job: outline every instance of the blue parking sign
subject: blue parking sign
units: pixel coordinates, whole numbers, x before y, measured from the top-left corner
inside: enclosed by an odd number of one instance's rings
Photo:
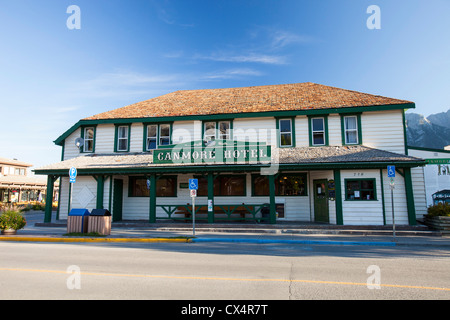
[[[197,190],[198,188],[198,179],[189,179],[189,190]]]
[[[71,167],[69,171],[70,184],[71,183],[75,183],[77,174],[77,169],[75,167]]]
[[[388,177],[393,178],[395,177],[395,166],[388,166],[387,169],[388,173]]]

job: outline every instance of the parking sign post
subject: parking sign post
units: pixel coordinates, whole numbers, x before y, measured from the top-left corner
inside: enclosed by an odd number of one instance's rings
[[[394,205],[394,201],[393,192],[395,185],[395,166],[388,166],[387,168],[388,174],[388,178],[390,178],[391,199],[392,210],[392,214],[393,232],[393,236],[395,240],[395,224]]]
[[[197,195],[198,185],[198,179],[189,179],[189,185],[190,195],[192,199],[192,210],[193,228],[193,235],[195,238],[195,199]]]

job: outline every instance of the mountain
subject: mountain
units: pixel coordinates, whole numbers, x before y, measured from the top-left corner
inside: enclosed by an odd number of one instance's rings
[[[407,141],[409,146],[422,147],[436,149],[442,149],[446,146],[450,145],[450,108],[448,111],[435,114],[425,117],[422,115],[414,113],[406,113],[406,121]]]

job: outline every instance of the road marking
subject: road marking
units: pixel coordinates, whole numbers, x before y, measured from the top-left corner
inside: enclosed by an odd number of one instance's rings
[[[142,278],[165,279],[203,280],[228,281],[271,282],[287,282],[302,283],[325,284],[350,285],[357,286],[367,286],[367,283],[346,282],[332,281],[309,280],[293,279],[263,279],[241,278],[204,277],[192,276],[176,276],[154,275],[125,274],[105,273],[85,272],[81,272],[80,275],[101,276],[121,277]],[[391,284],[380,284],[381,287],[401,288],[412,289],[433,290],[450,291],[450,288],[445,288],[422,286],[399,285]],[[55,270],[27,269],[17,268],[0,268],[0,271],[36,272],[41,273],[48,273],[67,274],[67,271]]]

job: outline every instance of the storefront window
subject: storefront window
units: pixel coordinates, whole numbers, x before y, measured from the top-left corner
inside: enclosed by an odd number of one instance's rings
[[[214,196],[246,196],[246,175],[222,175],[224,176],[219,176],[214,179]],[[198,196],[208,196],[208,182],[206,177],[197,177],[199,184],[199,188],[197,192]]]
[[[307,181],[306,177],[306,173],[300,173],[296,174],[279,174],[275,180],[275,196],[307,196],[307,189],[306,185]],[[256,175],[252,177],[252,188],[254,196],[269,196],[269,180],[267,176],[256,176]]]
[[[346,196],[346,200],[376,200],[375,179],[346,179],[345,182]]]
[[[177,181],[176,177],[162,177],[156,180],[156,197],[174,197],[177,195],[176,190],[177,185]],[[147,178],[143,177],[129,177],[129,197],[149,197],[149,190],[147,187]]]

